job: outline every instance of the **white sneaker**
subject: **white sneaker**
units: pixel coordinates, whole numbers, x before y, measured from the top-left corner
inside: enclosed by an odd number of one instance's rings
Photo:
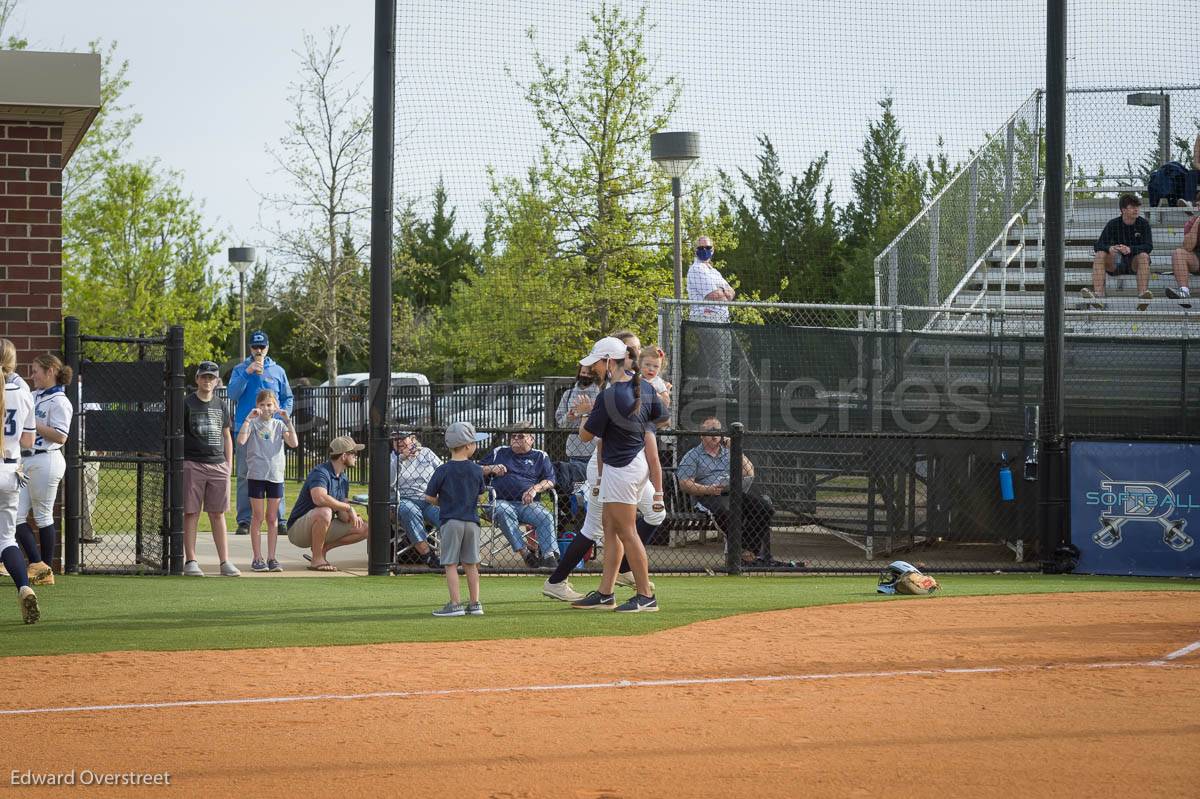
[[[18,604],[25,624],[32,624],[37,622],[40,617],[40,612],[36,596],[31,587],[24,586],[19,589],[18,596]]]
[[[185,563],[183,571],[184,576],[205,577],[204,573],[195,560],[190,560]]]
[[[615,582],[617,586],[636,588],[636,583],[632,571],[619,573]],[[650,583],[650,588],[652,595],[655,590],[655,585],[652,580]]]
[[[542,592],[544,596],[555,599],[568,602],[573,602],[581,599],[585,596],[573,589],[568,579],[556,584],[552,583],[548,579],[544,582]]]
[[[229,561],[225,561],[220,564],[220,572],[222,576],[233,577],[237,577],[241,576],[241,572]]]

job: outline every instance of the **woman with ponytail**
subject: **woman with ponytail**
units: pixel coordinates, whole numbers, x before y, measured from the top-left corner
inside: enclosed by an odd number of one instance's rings
[[[581,441],[601,439],[597,449],[600,476],[599,497],[603,504],[603,528],[609,542],[605,549],[604,569],[599,588],[571,604],[578,609],[614,609],[615,603],[613,592],[623,554],[628,561],[637,591],[635,596],[615,609],[621,612],[653,612],[659,609],[649,578],[647,554],[637,531],[637,511],[640,498],[650,479],[651,469],[645,449],[653,424],[665,418],[666,411],[653,389],[643,383],[631,366],[636,363],[637,350],[619,338],[607,337],[597,342],[580,364],[597,370],[609,384],[597,397],[593,407],[580,429]]]
[[[29,584],[26,561],[15,539],[16,524],[21,484],[25,478],[20,471],[22,451],[32,447],[35,436],[35,423],[33,398],[25,384],[16,374],[16,349],[9,339],[0,339],[0,377],[3,381],[3,390],[0,394],[0,420],[3,424],[0,458],[0,558],[18,590],[18,605],[25,623],[32,624],[38,620],[40,613],[36,596]]]
[[[35,436],[31,451],[25,454],[24,467],[28,480],[21,490],[17,519],[16,536],[29,561],[28,576],[32,585],[54,585],[52,566],[58,535],[54,514],[54,503],[66,466],[62,451],[70,430],[73,411],[64,389],[72,380],[72,370],[52,354],[46,353],[35,359],[31,371],[34,386]],[[38,530],[37,537],[26,520],[31,510]]]

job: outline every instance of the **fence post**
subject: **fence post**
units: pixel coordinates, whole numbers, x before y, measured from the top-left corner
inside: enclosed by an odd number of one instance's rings
[[[166,401],[168,425],[168,442],[169,528],[168,533],[169,545],[166,549],[169,560],[169,574],[182,575],[184,563],[183,533],[183,413],[185,398],[184,353],[184,328],[175,324],[168,329],[166,348],[168,367],[168,391]]]
[[[976,224],[978,197],[978,159],[972,161],[969,171],[969,194],[967,222],[967,248],[965,269],[969,271],[976,259]]]
[[[726,564],[729,575],[741,574],[742,529],[743,523],[743,482],[742,462],[744,425],[738,421],[731,425],[730,448],[730,479],[729,520],[726,535],[727,543]]]
[[[1005,170],[1004,195],[1004,220],[1010,220],[1013,214],[1013,174],[1015,147],[1015,125],[1011,119],[1006,128]]]
[[[144,503],[144,489],[145,465],[140,459],[135,468],[136,479],[135,498],[135,564],[142,565],[144,554],[144,521],[143,517]],[[146,357],[146,348],[144,343],[139,343],[137,347],[138,363],[144,361]],[[145,407],[144,403],[139,402],[136,409],[139,413],[143,412]],[[168,554],[164,550],[164,557]]]
[[[74,408],[66,446],[65,505],[66,523],[65,527],[64,572],[75,573],[79,572],[81,490],[82,478],[80,427],[80,415],[82,407],[79,385],[80,351],[80,323],[77,317],[69,316],[64,319],[64,354],[67,364],[75,377],[69,398]]]
[[[938,260],[940,239],[940,203],[935,202],[930,208],[929,215],[930,223],[930,251],[927,304],[931,307],[940,306],[940,291],[939,264]]]
[[[894,307],[898,305],[898,286],[899,258],[898,249],[894,246],[889,252],[888,306]]]

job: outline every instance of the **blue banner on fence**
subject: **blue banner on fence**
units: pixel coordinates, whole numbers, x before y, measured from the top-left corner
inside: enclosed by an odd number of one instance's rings
[[[1200,546],[1195,546],[1195,530],[1188,531],[1192,519],[1200,519],[1200,446],[1185,444],[1107,443],[1073,443],[1070,448],[1072,542],[1080,551],[1078,571],[1103,574],[1159,576],[1200,576]]]

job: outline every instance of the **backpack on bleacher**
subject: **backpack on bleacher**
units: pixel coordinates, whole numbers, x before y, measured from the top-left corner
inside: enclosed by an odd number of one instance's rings
[[[1174,206],[1183,198],[1185,181],[1187,170],[1182,164],[1176,161],[1172,161],[1163,165],[1150,174],[1147,181],[1147,191],[1150,208],[1158,207],[1161,198],[1166,198],[1168,205]]]

